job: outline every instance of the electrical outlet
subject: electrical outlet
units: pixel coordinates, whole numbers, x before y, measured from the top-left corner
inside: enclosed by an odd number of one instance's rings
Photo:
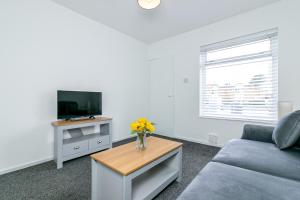
[[[183,82],[187,84],[188,82],[189,84],[189,80],[186,76],[183,80]]]

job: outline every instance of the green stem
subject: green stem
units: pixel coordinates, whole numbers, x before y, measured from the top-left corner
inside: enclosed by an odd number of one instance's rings
[[[138,133],[138,136],[140,145],[138,146],[142,146],[142,149],[145,149],[144,138],[144,133]]]

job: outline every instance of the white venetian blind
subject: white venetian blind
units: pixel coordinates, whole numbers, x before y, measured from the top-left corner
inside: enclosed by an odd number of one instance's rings
[[[201,47],[200,65],[200,116],[205,117],[251,120],[276,121],[277,117],[278,85],[278,41],[277,30],[273,29],[271,30],[227,41]]]

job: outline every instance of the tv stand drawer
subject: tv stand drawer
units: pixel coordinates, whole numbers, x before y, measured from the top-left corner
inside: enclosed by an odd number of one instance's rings
[[[85,151],[89,150],[88,149],[88,141],[78,141],[80,142],[76,142],[68,144],[64,144],[63,147],[63,154],[64,156],[69,155],[75,154]]]
[[[89,149],[96,149],[102,146],[110,144],[109,143],[109,137],[108,135],[106,136],[102,136],[90,139],[89,142]]]

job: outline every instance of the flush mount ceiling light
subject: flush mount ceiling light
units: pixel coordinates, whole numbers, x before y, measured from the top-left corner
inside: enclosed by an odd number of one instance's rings
[[[160,0],[138,0],[138,4],[141,5],[139,6],[145,9],[151,9],[155,8],[160,4]]]

